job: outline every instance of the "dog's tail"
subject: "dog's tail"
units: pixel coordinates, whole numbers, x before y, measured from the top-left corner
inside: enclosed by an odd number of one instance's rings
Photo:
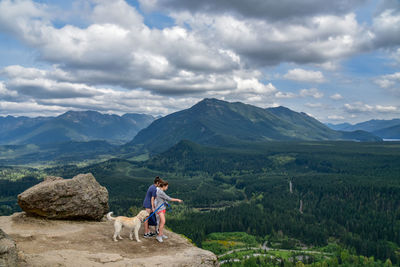
[[[109,221],[114,221],[115,219],[116,218],[110,216],[114,213],[113,212],[109,212],[109,214],[108,212],[106,216]]]

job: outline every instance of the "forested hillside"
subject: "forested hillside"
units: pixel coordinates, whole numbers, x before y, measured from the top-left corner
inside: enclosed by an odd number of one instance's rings
[[[311,141],[324,140],[347,140],[370,141],[380,141],[380,138],[370,133],[361,131],[353,132],[342,132],[333,130],[304,113],[299,113],[283,107],[265,109],[239,102],[233,103],[216,99],[204,99],[190,108],[173,113],[155,121],[146,128],[139,132],[132,141],[125,146],[130,147],[142,146],[144,152],[159,153],[164,151],[183,140],[189,140],[196,143],[206,145],[226,146],[228,144],[246,141],[282,141],[305,140]]]
[[[130,140],[142,129],[148,126],[155,119],[153,116],[144,114],[124,114],[123,116],[104,114],[94,111],[69,111],[56,117],[38,117],[34,118],[9,116],[5,117],[0,116],[0,144],[11,145],[22,144],[36,144],[36,145],[77,141],[107,140],[108,142],[121,144]]]
[[[171,149],[146,161],[138,162],[116,159],[82,168],[71,165],[48,169],[44,169],[41,173],[36,173],[31,170],[26,176],[41,177],[45,174],[58,175],[68,178],[80,173],[92,172],[98,181],[109,189],[111,210],[118,215],[129,214],[132,206],[136,210],[141,207],[145,192],[156,175],[168,180],[171,185],[167,193],[172,196],[184,199],[184,205],[173,204],[173,210],[168,213],[167,225],[176,232],[184,234],[200,246],[209,233],[240,231],[256,236],[261,242],[275,236],[285,236],[299,240],[308,246],[323,246],[336,242],[353,253],[375,258],[384,261],[390,258],[392,264],[400,264],[400,142],[367,143],[345,142],[294,142],[238,143],[228,148],[205,147],[188,141],[182,141]],[[10,213],[17,209],[11,198],[15,191],[6,192],[2,190],[2,211]],[[22,189],[33,183],[31,179],[26,178],[15,182],[8,181],[3,187]],[[12,166],[5,173],[12,173]]]

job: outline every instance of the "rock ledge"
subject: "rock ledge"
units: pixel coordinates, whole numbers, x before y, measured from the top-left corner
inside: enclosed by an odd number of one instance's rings
[[[92,221],[79,221],[49,220],[44,218],[28,216],[23,212],[8,216],[0,216],[0,228],[14,240],[17,246],[19,258],[19,266],[74,266],[174,266],[178,267],[189,266],[218,266],[217,257],[211,252],[196,247],[179,235],[172,232],[167,232],[168,238],[163,243],[159,243],[153,238],[147,239],[143,238],[143,226],[139,234],[142,243],[129,240],[128,233],[123,230],[122,234],[123,240],[116,242],[112,241],[113,229],[113,223],[103,220],[98,222]]]

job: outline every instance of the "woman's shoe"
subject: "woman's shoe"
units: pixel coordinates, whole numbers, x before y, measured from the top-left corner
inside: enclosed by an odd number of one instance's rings
[[[163,240],[162,236],[157,236],[156,238],[158,242],[161,242],[159,243],[163,242]]]
[[[150,233],[146,233],[146,235],[145,233],[143,237],[146,238],[150,238],[151,236],[151,234]]]

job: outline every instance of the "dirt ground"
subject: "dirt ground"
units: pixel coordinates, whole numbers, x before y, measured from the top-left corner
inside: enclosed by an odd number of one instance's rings
[[[123,240],[116,242],[112,241],[113,229],[113,223],[105,220],[100,222],[80,221],[50,220],[28,216],[24,213],[17,213],[11,216],[0,216],[0,228],[14,239],[18,248],[21,266],[149,266],[218,266],[217,258],[213,253],[197,248],[180,235],[168,231],[164,234],[170,237],[160,244],[155,238],[143,238],[143,225],[140,230],[139,237],[142,242],[131,241],[127,230],[122,231]]]

